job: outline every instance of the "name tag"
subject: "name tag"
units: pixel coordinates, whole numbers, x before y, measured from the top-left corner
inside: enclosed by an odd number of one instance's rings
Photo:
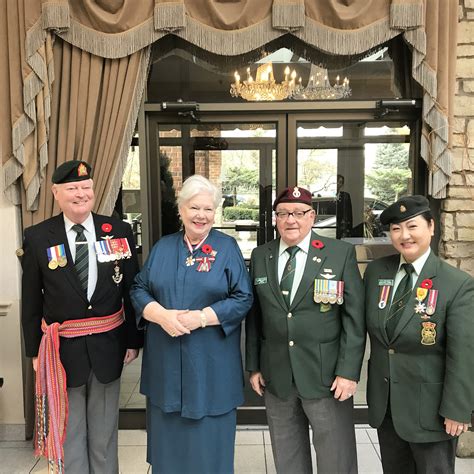
[[[394,284],[394,280],[392,279],[379,279],[378,282],[378,286],[393,286]]]
[[[267,282],[267,277],[256,277],[254,280],[254,284],[257,285],[266,284]]]

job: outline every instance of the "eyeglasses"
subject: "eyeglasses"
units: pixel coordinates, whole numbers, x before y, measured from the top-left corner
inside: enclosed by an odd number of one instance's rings
[[[289,216],[293,216],[296,220],[299,220],[303,218],[307,213],[312,211],[314,209],[308,209],[305,211],[299,211],[289,212],[285,211],[275,212],[275,214],[278,219],[285,220],[289,218]]]

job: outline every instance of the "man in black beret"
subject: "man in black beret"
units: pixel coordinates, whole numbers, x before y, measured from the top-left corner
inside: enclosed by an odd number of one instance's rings
[[[31,357],[36,375],[36,397],[35,452],[48,457],[50,465],[69,474],[93,472],[118,473],[118,456],[117,437],[120,383],[120,377],[123,366],[135,359],[142,344],[142,334],[136,330],[134,311],[129,298],[129,289],[138,270],[137,258],[134,240],[130,226],[118,219],[91,213],[95,202],[91,167],[87,162],[74,160],[65,162],[56,169],[52,178],[52,191],[62,213],[25,230],[22,285],[22,321],[26,355]]]
[[[277,197],[273,206],[280,238],[254,249],[251,258],[251,276],[254,286],[254,304],[246,320],[246,368],[250,373],[250,383],[256,394],[264,395],[275,463],[277,472],[312,472],[308,424],[313,428],[313,442],[317,455],[318,473],[357,473],[357,461],[353,414],[353,398],[359,378],[365,346],[364,306],[362,280],[357,266],[354,247],[348,243],[320,236],[312,231],[315,218],[310,191],[297,186],[292,186],[282,191]]]
[[[472,361],[474,334],[472,311],[474,303],[474,280],[471,276],[439,259],[430,248],[435,226],[428,199],[420,195],[402,197],[384,210],[380,217],[382,223],[390,226],[390,235],[396,254],[381,258],[370,263],[364,275],[365,285],[366,323],[371,343],[367,391],[370,425],[377,429],[383,469],[385,474],[411,473],[454,473],[457,436],[468,429],[474,396]]]

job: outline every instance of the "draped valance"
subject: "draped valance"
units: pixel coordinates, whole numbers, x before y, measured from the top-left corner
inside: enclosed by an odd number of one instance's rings
[[[121,119],[125,121],[118,129],[124,144],[109,153],[115,161],[110,165],[109,176],[119,183],[130,138],[144,86],[149,54],[144,52],[154,42],[166,35],[175,35],[211,53],[228,56],[243,54],[261,47],[282,35],[291,35],[327,54],[345,56],[361,54],[401,34],[412,49],[412,76],[423,88],[423,129],[421,151],[430,171],[430,194],[438,198],[445,197],[448,180],[451,173],[450,133],[449,124],[454,93],[455,61],[457,17],[457,2],[452,0],[139,0],[13,0],[2,4],[4,23],[0,33],[6,47],[6,73],[0,73],[7,86],[2,94],[8,105],[2,113],[2,158],[6,194],[15,203],[22,202],[30,212],[38,208],[41,185],[47,174],[52,157],[48,145],[50,138],[50,123],[59,110],[60,93],[53,94],[53,82],[58,88],[71,87],[55,74],[64,74],[55,65],[55,39],[60,38],[72,48],[105,61],[121,61],[139,54],[135,67],[128,72],[128,80],[116,85],[109,82],[107,87],[123,87],[122,94],[129,97],[122,105],[131,108]],[[101,212],[110,212],[118,188],[116,183],[103,195],[110,194],[98,205]],[[55,159],[79,158],[85,140],[76,136],[76,145],[68,149],[72,155]],[[78,81],[79,77],[69,74],[67,81]],[[116,120],[108,117],[106,109],[101,116],[103,120]],[[102,157],[89,157],[97,165]],[[60,126],[54,129],[57,134],[63,133]],[[95,79],[100,82],[103,78],[97,72]]]

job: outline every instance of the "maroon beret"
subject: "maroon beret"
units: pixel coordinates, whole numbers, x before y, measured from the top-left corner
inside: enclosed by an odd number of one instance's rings
[[[312,197],[311,192],[303,188],[296,186],[292,187],[289,187],[283,190],[276,198],[273,204],[273,210],[276,210],[277,205],[281,203],[302,203],[307,205],[312,206]]]

